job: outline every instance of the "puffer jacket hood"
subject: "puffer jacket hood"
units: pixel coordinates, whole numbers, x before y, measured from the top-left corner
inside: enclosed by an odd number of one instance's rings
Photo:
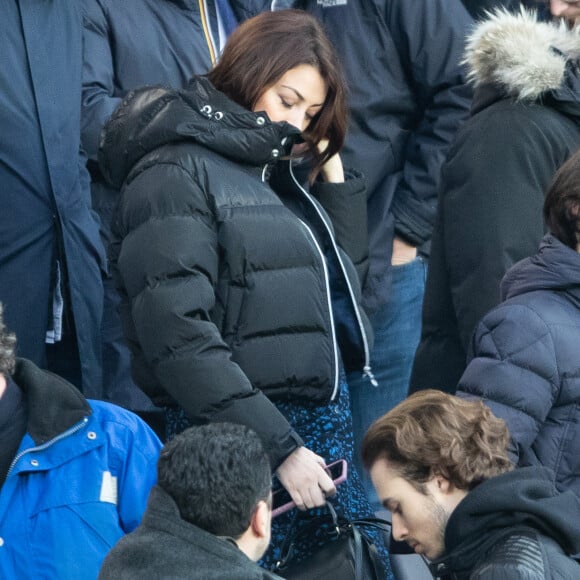
[[[257,166],[264,165],[275,160],[289,149],[300,135],[299,130],[286,122],[271,123],[265,113],[254,113],[240,106],[215,89],[207,78],[199,76],[193,78],[184,90],[174,90],[161,87],[147,87],[131,91],[104,127],[99,144],[99,162],[103,175],[115,188],[120,188],[134,165],[146,154],[164,145],[186,141],[192,141],[239,163]]]
[[[502,301],[519,295],[538,290],[563,291],[567,293],[572,301],[580,308],[580,254],[565,245],[552,235],[548,233],[544,238],[536,255],[521,261],[512,267],[503,279],[501,285],[501,291]]]
[[[542,98],[542,102],[573,116],[580,116],[580,80],[579,76],[580,42],[580,27],[569,29],[565,23],[537,21],[537,13],[522,7],[519,12],[512,13],[502,8],[488,14],[488,19],[478,25],[468,39],[464,63],[469,68],[469,78],[479,90],[474,103],[474,110],[488,105],[490,100],[508,97],[518,100],[532,102]]]

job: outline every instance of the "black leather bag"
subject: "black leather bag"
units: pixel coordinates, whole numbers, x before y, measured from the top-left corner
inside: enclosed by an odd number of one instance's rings
[[[327,501],[326,508],[329,514],[323,514],[300,526],[301,515],[297,512],[281,547],[281,557],[273,571],[280,576],[289,580],[383,580],[386,576],[380,556],[374,543],[365,533],[365,528],[374,528],[386,533],[389,529],[389,523],[385,520],[374,518],[367,518],[350,521],[338,515],[332,505]],[[304,535],[313,534],[313,527],[322,529],[328,541],[311,556],[299,562],[293,562],[293,549],[297,540]]]

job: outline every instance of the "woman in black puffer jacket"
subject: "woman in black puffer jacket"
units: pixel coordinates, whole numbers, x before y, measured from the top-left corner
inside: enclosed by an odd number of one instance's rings
[[[157,404],[166,406],[170,435],[192,423],[230,421],[246,424],[260,435],[277,476],[299,507],[317,507],[336,489],[321,466],[333,460],[352,457],[351,417],[344,371],[358,369],[369,376],[370,327],[360,304],[360,276],[364,276],[368,255],[366,233],[366,192],[362,176],[344,172],[338,154],[344,140],[346,121],[345,89],[337,58],[315,18],[299,10],[264,13],[242,24],[231,37],[217,66],[205,77],[194,77],[184,91],[148,87],[131,93],[111,118],[101,137],[100,160],[104,176],[123,189],[114,226],[117,238],[112,255],[123,300],[121,315],[133,357],[134,379]],[[336,498],[350,517],[371,514],[354,472]],[[301,185],[291,154],[298,142],[300,153],[311,158],[310,192]]]
[[[545,200],[544,215],[551,233],[545,236],[536,255],[520,262],[508,271],[502,282],[502,295],[506,301],[488,313],[479,324],[473,337],[469,364],[459,383],[458,396],[482,398],[497,416],[505,420],[511,435],[511,456],[519,466],[542,464],[554,471],[559,491],[570,489],[580,494],[580,153],[576,153],[559,170]]]

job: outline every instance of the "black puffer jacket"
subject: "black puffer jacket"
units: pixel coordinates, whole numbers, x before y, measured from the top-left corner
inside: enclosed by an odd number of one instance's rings
[[[261,435],[275,468],[297,445],[295,435],[270,400],[295,399],[324,404],[337,395],[340,352],[346,369],[363,368],[368,364],[368,321],[357,305],[361,296],[354,264],[337,248],[326,213],[315,199],[299,187],[288,161],[277,162],[299,132],[286,123],[271,123],[264,114],[248,112],[214,89],[207,79],[196,76],[185,90],[145,89],[131,94],[107,124],[101,144],[101,166],[104,174],[118,187],[125,180],[115,226],[117,237],[113,257],[123,298],[122,316],[133,356],[134,379],[158,404],[180,404],[194,421],[232,421],[246,424]],[[331,200],[328,189],[335,191],[339,200],[345,196],[365,207],[364,180],[355,178],[342,185],[322,184],[320,195]],[[363,256],[362,245],[353,241],[353,250]],[[265,179],[270,169],[276,193]]]
[[[520,469],[494,477],[480,484],[462,500],[449,518],[445,532],[445,555],[429,565],[435,577],[444,580],[574,580],[580,577],[580,499],[569,491],[558,495],[554,487],[553,475],[547,468],[529,467]]]
[[[458,395],[482,398],[497,416],[505,420],[511,434],[513,459],[521,465],[543,465],[555,471],[558,489],[571,489],[580,495],[580,255],[549,234],[542,243],[538,254],[515,265],[507,274],[502,283],[502,297],[507,300],[486,315],[476,329],[469,354],[470,361],[459,383]]]

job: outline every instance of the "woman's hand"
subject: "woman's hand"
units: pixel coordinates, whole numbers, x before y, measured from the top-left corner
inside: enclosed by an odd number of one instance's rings
[[[325,164],[321,169],[321,174],[324,181],[331,183],[344,183],[344,172],[342,162],[339,154],[335,153]],[[318,152],[321,153],[327,149],[329,140],[325,139],[320,141],[317,145]]]
[[[280,465],[276,473],[281,483],[288,492],[299,509],[304,510],[324,505],[327,497],[335,494],[336,489],[331,479],[324,468],[325,464],[323,459],[305,447],[299,447]]]

